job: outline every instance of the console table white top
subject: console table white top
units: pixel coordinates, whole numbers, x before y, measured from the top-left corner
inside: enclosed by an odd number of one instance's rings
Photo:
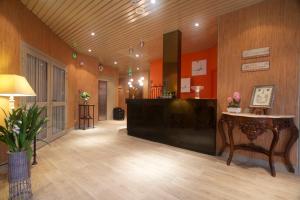
[[[295,116],[293,115],[260,115],[248,113],[234,113],[226,112],[222,112],[222,114],[234,116],[244,117],[257,118],[295,118]]]

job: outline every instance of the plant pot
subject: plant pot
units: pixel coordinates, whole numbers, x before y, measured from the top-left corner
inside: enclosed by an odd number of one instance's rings
[[[231,107],[227,107],[227,111],[231,113],[241,113],[241,108]]]
[[[30,178],[30,166],[31,166],[27,156],[27,152],[25,151],[21,151],[23,152],[15,152],[13,153],[9,152],[8,155],[8,170],[9,192],[9,200],[14,200],[21,199],[28,200],[32,199],[31,181]]]

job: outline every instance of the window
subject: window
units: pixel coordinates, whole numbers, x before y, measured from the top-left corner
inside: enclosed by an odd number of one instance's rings
[[[48,123],[41,132],[38,137],[38,138],[49,142],[57,137],[63,135],[66,129],[66,91],[67,73],[64,67],[53,59],[29,46],[25,44],[22,44],[22,68],[24,75],[36,93],[36,97],[25,97],[23,103],[26,104],[36,104],[39,106],[45,106],[46,110],[43,114],[43,116],[48,118]]]

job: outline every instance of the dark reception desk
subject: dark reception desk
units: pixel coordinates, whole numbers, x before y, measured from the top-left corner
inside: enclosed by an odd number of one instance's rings
[[[203,153],[211,155],[216,155],[216,99],[190,99],[186,100],[178,99],[126,99],[127,107],[127,129],[129,135],[178,147]]]

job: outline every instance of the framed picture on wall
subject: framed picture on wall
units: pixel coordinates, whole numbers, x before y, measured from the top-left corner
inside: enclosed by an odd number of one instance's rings
[[[207,60],[198,60],[196,61],[192,61],[192,76],[207,75]]]
[[[191,78],[182,78],[181,81],[181,93],[189,93],[190,92]]]
[[[254,86],[251,99],[250,107],[257,108],[271,108],[273,102],[274,96],[274,85],[263,85],[261,86]]]

